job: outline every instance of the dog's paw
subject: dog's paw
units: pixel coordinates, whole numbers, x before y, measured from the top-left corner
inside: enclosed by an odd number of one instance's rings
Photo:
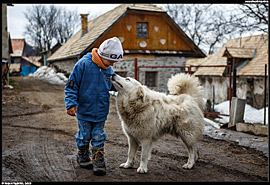
[[[128,163],[123,163],[118,167],[123,168],[132,168],[133,165]]]
[[[140,174],[147,173],[148,170],[147,167],[143,168],[144,167],[140,167],[137,169],[137,173],[142,173]]]
[[[189,163],[187,163],[182,166],[184,169],[192,169],[193,168],[193,164]]]

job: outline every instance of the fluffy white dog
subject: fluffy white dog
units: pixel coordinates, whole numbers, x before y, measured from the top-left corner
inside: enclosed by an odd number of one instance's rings
[[[191,169],[198,158],[197,141],[202,136],[204,124],[204,118],[202,110],[204,106],[203,97],[203,90],[196,78],[187,74],[180,73],[170,78],[168,82],[169,95],[151,90],[134,79],[129,77],[125,78],[118,75],[113,75],[112,80],[115,87],[118,91],[117,100],[117,106],[118,114],[122,122],[122,127],[124,132],[128,139],[129,148],[127,161],[119,166],[127,169],[133,167],[135,155],[139,145],[141,145],[142,149],[140,165],[136,172],[141,173],[148,173],[147,164],[150,157],[153,143],[155,141],[165,134],[170,134],[176,137],[180,137],[187,147],[189,154],[187,163],[182,166],[186,169]]]

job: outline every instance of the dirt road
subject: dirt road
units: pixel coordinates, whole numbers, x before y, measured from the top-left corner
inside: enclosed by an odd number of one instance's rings
[[[24,79],[21,77],[14,77],[16,89],[3,89],[2,94],[2,181],[21,181],[25,182],[46,181],[268,181],[268,158],[261,152],[254,149],[239,146],[233,142],[212,139],[208,136],[204,136],[203,140],[199,142],[200,158],[192,170],[186,170],[181,167],[187,160],[187,151],[182,141],[176,139],[170,136],[165,136],[157,143],[155,143],[152,154],[152,158],[148,166],[149,174],[136,174],[136,168],[130,169],[123,169],[118,166],[126,160],[128,147],[126,138],[122,131],[115,107],[115,98],[111,99],[110,113],[105,124],[105,128],[108,138],[105,145],[107,173],[107,176],[94,176],[91,170],[81,169],[76,162],[76,156],[77,150],[74,137],[77,132],[77,121],[75,117],[71,117],[66,114],[64,103],[64,86],[52,85],[42,81],[31,79]],[[137,153],[135,167],[139,166],[140,151]]]

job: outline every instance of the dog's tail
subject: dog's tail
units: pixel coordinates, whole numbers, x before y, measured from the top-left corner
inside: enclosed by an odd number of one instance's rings
[[[198,80],[195,76],[190,76],[189,74],[179,73],[170,78],[167,85],[169,90],[170,94],[174,95],[187,94],[193,97],[198,104],[202,111],[203,110],[204,110],[205,105],[204,104],[203,97],[204,93],[203,88],[200,84]]]

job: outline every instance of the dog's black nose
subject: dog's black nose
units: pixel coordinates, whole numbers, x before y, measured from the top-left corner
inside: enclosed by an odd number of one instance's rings
[[[112,75],[112,80],[114,80],[114,78],[116,75],[114,72]]]

